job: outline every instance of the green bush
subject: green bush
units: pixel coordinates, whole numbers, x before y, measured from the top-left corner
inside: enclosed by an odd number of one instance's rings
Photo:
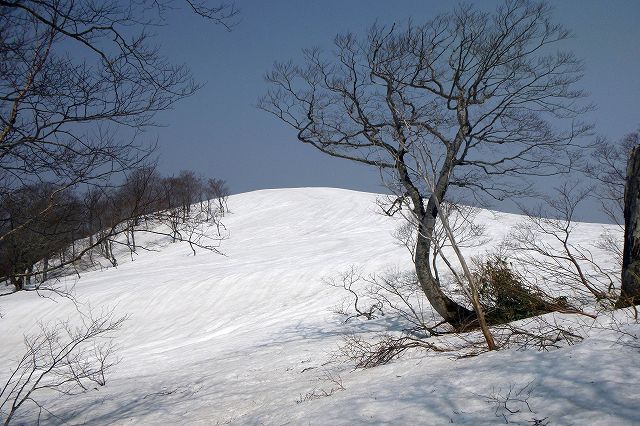
[[[488,259],[477,263],[474,273],[480,295],[480,300],[489,322],[493,324],[505,323],[558,310],[558,301],[551,298],[540,290],[527,285],[521,275],[516,271],[512,269],[506,259],[500,256],[493,256]]]

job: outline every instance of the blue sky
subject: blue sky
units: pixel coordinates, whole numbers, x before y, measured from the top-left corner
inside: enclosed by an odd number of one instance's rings
[[[156,41],[165,55],[175,62],[188,64],[197,80],[207,83],[196,95],[179,103],[174,110],[161,114],[158,118],[164,127],[149,130],[146,137],[159,142],[160,168],[167,175],[183,169],[191,169],[206,176],[226,179],[233,193],[265,188],[311,186],[329,186],[376,192],[382,191],[376,171],[350,162],[329,158],[310,147],[297,142],[293,131],[255,106],[258,99],[268,88],[263,78],[274,62],[299,58],[301,49],[316,46],[330,49],[335,34],[346,31],[362,33],[375,21],[382,23],[402,22],[410,18],[417,23],[452,7],[458,2],[403,0],[392,1],[364,0],[337,1],[285,0],[271,1],[237,0],[242,22],[230,33],[183,10],[172,13],[167,26],[159,29]],[[596,133],[615,140],[640,126],[640,24],[640,0],[568,0],[552,1],[557,21],[573,31],[575,37],[562,45],[586,61],[586,74],[580,85],[591,94],[590,99],[598,108],[586,118],[596,123]],[[477,1],[478,6],[492,10],[495,1]],[[593,219],[595,214],[587,213],[587,218]]]

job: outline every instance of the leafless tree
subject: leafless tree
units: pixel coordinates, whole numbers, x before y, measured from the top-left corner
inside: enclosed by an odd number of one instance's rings
[[[324,279],[324,283],[332,287],[341,288],[347,291],[353,299],[352,308],[343,306],[338,309],[337,313],[346,316],[345,323],[354,318],[363,318],[370,320],[384,315],[383,307],[383,303],[377,300],[370,294],[363,296],[366,291],[359,287],[366,282],[366,278],[362,276],[355,266],[341,273],[336,277],[328,277]],[[367,299],[364,303],[362,299]]]
[[[207,179],[204,190],[205,197],[208,202],[215,201],[217,204],[219,214],[223,216],[229,212],[227,201],[230,194],[229,188],[224,180],[220,179]],[[212,210],[211,206],[208,203],[208,210]]]
[[[582,187],[576,182],[570,183],[566,182],[553,192],[542,197],[543,204],[535,208],[522,208],[527,219],[518,225],[509,236],[506,243],[514,261],[527,271],[526,276],[543,277],[549,288],[557,291],[564,289],[564,296],[572,298],[577,295],[582,304],[595,301],[610,307],[619,283],[619,271],[614,268],[607,268],[597,263],[590,249],[575,241],[576,215],[580,206],[592,192],[591,187]]]
[[[0,197],[0,210],[3,217],[2,229],[10,229],[14,224],[29,221],[27,225],[9,235],[0,242],[0,282],[7,278],[17,292],[28,286],[37,275],[46,276],[49,271],[49,262],[56,256],[73,258],[75,249],[73,241],[81,235],[80,222],[79,200],[73,193],[56,191],[51,185],[33,185]],[[31,215],[33,211],[41,209],[52,201],[55,205],[32,221]],[[35,270],[40,262],[41,270]]]
[[[424,293],[420,291],[420,286],[415,273],[392,271],[376,276],[363,277],[352,268],[341,275],[342,286],[355,297],[354,306],[355,314],[347,317],[364,317],[371,319],[373,313],[386,311],[400,318],[411,326],[403,331],[410,334],[427,337],[440,334],[439,328],[443,322],[437,322],[425,309]],[[439,221],[431,237],[433,246],[431,265],[435,276],[440,279],[438,263],[442,261],[447,267],[447,272],[473,308],[489,349],[498,349],[485,318],[484,307],[481,302],[475,275],[471,272],[466,259],[462,254],[461,248],[482,244],[483,227],[472,222],[479,210],[472,207],[451,203],[437,205],[439,212]],[[416,219],[401,197],[390,203],[396,212],[384,210],[386,214],[402,213],[406,220],[396,232],[396,237],[411,253],[414,260],[416,232]],[[379,301],[367,311],[363,311],[358,307],[359,297],[358,290],[362,291],[362,296]],[[361,280],[369,284],[365,289],[354,289]],[[454,261],[444,249],[448,249],[455,252]],[[461,273],[455,264],[462,268]],[[379,205],[383,206],[384,202],[379,201]],[[348,310],[342,310],[348,315]],[[333,286],[340,286],[333,282]]]
[[[333,287],[342,288],[350,293],[353,303],[343,305],[336,311],[347,317],[347,321],[352,318],[361,318],[372,319],[387,313],[391,316],[399,318],[406,326],[402,331],[414,336],[429,336],[441,334],[439,327],[443,325],[437,321],[427,308],[428,303],[417,279],[415,272],[391,269],[379,274],[364,275],[353,266],[334,277],[325,278],[325,282]],[[484,237],[484,227],[473,222],[480,209],[455,203],[444,203],[439,211],[446,216],[456,244],[460,247],[475,247],[487,242]],[[377,201],[387,215],[393,215],[399,212],[405,214],[405,219],[394,233],[396,240],[410,252],[413,259],[416,237],[416,228],[414,219],[410,212],[406,211],[403,201],[391,196],[384,196]],[[459,273],[445,252],[452,249],[447,233],[439,222],[432,236],[433,243],[432,264],[433,271],[439,278],[440,261],[445,264],[448,272],[455,275]],[[389,204],[398,211],[392,212],[388,208]]]
[[[615,142],[600,137],[596,143],[589,162],[585,169],[586,174],[596,182],[594,192],[601,205],[602,210],[607,216],[611,223],[617,224],[621,232],[624,230],[624,195],[627,170],[627,164],[632,148],[640,143],[640,131],[637,130],[626,135],[619,140]],[[615,232],[607,231],[602,236],[599,246],[615,256],[621,268],[622,267],[623,255],[623,241]]]
[[[216,251],[219,241],[224,239],[226,230],[220,221],[221,213],[216,209],[208,210],[203,208],[205,193],[204,180],[191,171],[182,170],[177,177],[163,177],[152,168],[147,167],[140,169],[135,169],[128,177],[124,184],[113,193],[113,202],[111,207],[107,209],[115,212],[117,226],[112,232],[111,241],[126,246],[133,254],[138,246],[135,241],[135,233],[155,234],[159,236],[170,236],[173,242],[188,242],[195,256],[197,248]],[[208,200],[207,205],[217,204],[218,200]],[[147,250],[147,245],[140,248]],[[120,236],[125,236],[123,242]],[[212,231],[211,225],[216,226]]]
[[[70,272],[77,273],[100,262],[96,254],[102,255],[113,266],[117,266],[119,256],[128,253],[133,257],[139,250],[153,250],[154,243],[141,243],[136,240],[136,234],[153,234],[159,237],[170,236],[173,242],[187,242],[195,255],[197,248],[218,252],[219,242],[227,236],[218,211],[208,213],[185,203],[199,199],[201,179],[196,180],[196,188],[187,194],[180,193],[174,198],[171,191],[167,192],[165,183],[175,181],[175,178],[163,178],[151,166],[130,171],[122,184],[112,188],[91,187],[86,193],[78,196],[68,191],[56,192],[55,188],[44,185],[24,190],[3,201],[1,212],[7,222],[17,222],[52,199],[52,192],[56,193],[55,206],[0,242],[0,282],[7,281],[14,285],[11,292],[0,292],[0,297],[22,290],[62,290],[53,279]]]
[[[420,285],[435,310],[449,323],[459,327],[475,320],[474,312],[454,301],[445,293],[431,266],[432,240],[438,217],[437,203],[447,202],[451,188],[469,191],[478,198],[483,194],[500,199],[524,191],[518,178],[528,175],[550,175],[566,171],[575,160],[571,149],[590,128],[578,120],[585,107],[581,105],[582,92],[571,88],[581,75],[582,65],[571,53],[551,51],[555,45],[568,37],[569,32],[551,21],[551,8],[545,3],[515,0],[507,1],[490,14],[465,6],[439,16],[423,24],[385,27],[374,25],[363,39],[349,33],[335,38],[335,54],[326,57],[318,48],[305,51],[305,64],[280,63],[266,76],[273,88],[260,100],[260,106],[296,130],[298,139],[329,155],[380,168],[388,182],[394,182],[398,195],[408,199],[416,222],[415,266]],[[434,177],[432,189],[423,180],[426,169]],[[568,129],[559,131],[554,127],[560,121],[569,122]]]
[[[182,170],[177,177],[160,177],[156,175],[146,184],[152,195],[148,196],[149,201],[143,206],[151,206],[149,212],[143,215],[143,224],[139,219],[135,230],[139,232],[170,236],[173,242],[182,241],[189,244],[195,256],[197,248],[205,249],[218,252],[218,242],[226,237],[226,229],[221,222],[222,213],[217,207],[221,201],[217,199],[207,199],[208,193],[204,180],[191,171]],[[161,224],[165,229],[156,227]]]
[[[60,322],[52,326],[41,324],[39,333],[25,338],[26,351],[15,367],[11,371],[7,380],[0,389],[0,414],[4,419],[2,424],[7,425],[14,419],[17,412],[29,406],[36,409],[38,423],[43,413],[56,417],[43,403],[40,398],[49,391],[65,395],[75,395],[106,384],[106,375],[117,361],[111,341],[114,332],[120,329],[126,318],[115,316],[113,312],[107,312],[97,315],[90,311],[80,316],[80,324],[75,324],[69,321]]]
[[[169,109],[179,100],[194,93],[199,87],[186,66],[171,64],[155,46],[148,29],[165,23],[170,11],[178,7],[187,8],[209,20],[229,28],[237,21],[237,10],[233,4],[211,5],[202,0],[185,0],[181,2],[154,0],[107,2],[95,0],[0,1],[0,197],[4,201],[18,196],[31,188],[48,188],[48,197],[17,220],[9,220],[7,215],[0,216],[0,244],[11,245],[8,239],[30,232],[63,206],[64,200],[89,188],[94,189],[94,195],[119,184],[127,173],[147,163],[154,146],[137,141],[140,131],[155,124],[154,117],[157,112]],[[93,233],[106,234],[105,248],[114,241],[112,233],[105,230],[121,229],[123,216],[135,221],[133,216],[123,213],[117,214],[111,209],[109,218],[104,217]],[[90,251],[85,248],[73,251],[71,263]],[[107,203],[107,196],[101,196],[101,203]],[[94,223],[99,220],[94,216],[89,219]],[[93,235],[85,229],[84,236]]]

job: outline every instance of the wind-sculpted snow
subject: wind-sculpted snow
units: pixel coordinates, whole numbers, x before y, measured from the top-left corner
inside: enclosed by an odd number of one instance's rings
[[[640,392],[640,351],[632,344],[620,345],[620,333],[596,330],[593,320],[580,319],[581,328],[591,327],[593,336],[574,346],[547,352],[509,350],[456,361],[446,354],[412,353],[385,366],[354,371],[352,365],[334,362],[331,357],[345,333],[371,333],[389,326],[389,320],[366,322],[354,320],[347,323],[331,310],[346,294],[322,281],[354,265],[365,274],[380,273],[391,268],[411,269],[410,253],[391,236],[402,220],[382,215],[376,201],[379,195],[327,188],[301,188],[257,191],[229,197],[230,212],[223,221],[230,235],[219,246],[224,255],[199,250],[194,257],[187,243],[163,244],[156,250],[123,257],[118,267],[83,273],[80,279],[69,278],[79,302],[99,309],[114,308],[116,313],[130,317],[116,339],[120,361],[104,386],[72,398],[51,394],[42,400],[58,417],[47,417],[48,423],[131,424],[338,424],[378,423],[401,424],[489,424],[547,419],[552,424],[632,424],[640,421],[637,409]],[[50,300],[29,292],[0,299],[0,383],[5,381],[14,360],[23,353],[23,334],[35,330],[36,323],[75,316],[74,304],[65,299]],[[464,251],[470,255],[483,252],[502,239],[520,218],[516,215],[482,211],[477,217],[487,228],[488,244]],[[530,409],[521,403],[511,411],[500,410],[495,401],[502,395],[524,389]],[[596,224],[580,224],[577,235],[586,242],[594,241],[606,227]],[[34,410],[24,410],[17,421],[34,421]],[[626,330],[633,335],[639,329],[631,324]]]

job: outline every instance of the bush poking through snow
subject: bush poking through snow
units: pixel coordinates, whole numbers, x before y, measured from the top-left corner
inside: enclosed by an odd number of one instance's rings
[[[478,283],[481,302],[486,312],[490,323],[497,324],[502,324],[551,312],[567,307],[567,301],[563,298],[553,299],[538,289],[527,286],[518,272],[512,269],[506,259],[496,255],[482,262],[476,262],[475,277]]]
[[[335,393],[346,389],[343,384],[343,379],[339,374],[326,370],[323,375],[317,378],[317,381],[325,384],[325,387],[317,387],[306,393],[301,395],[295,402],[297,404],[322,398],[331,396]]]

